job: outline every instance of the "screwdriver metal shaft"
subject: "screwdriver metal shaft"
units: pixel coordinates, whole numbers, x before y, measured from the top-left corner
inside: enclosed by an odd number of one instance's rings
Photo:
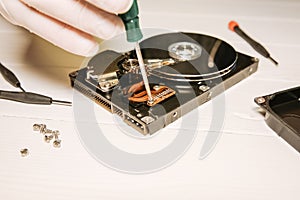
[[[152,105],[153,99],[151,93],[151,92],[148,79],[147,74],[142,55],[139,44],[139,41],[142,39],[143,35],[140,29],[139,20],[139,11],[138,7],[137,0],[133,0],[132,6],[131,7],[126,13],[119,15],[121,18],[125,26],[127,39],[128,42],[135,42],[135,49],[139,64],[144,84],[148,97],[148,103]]]
[[[138,41],[137,43],[136,41],[135,48],[138,59],[139,65],[143,80],[144,84],[148,97],[148,101],[150,104],[154,101],[153,100],[150,88],[148,79],[147,74],[144,63],[142,55]]]
[[[55,100],[52,99],[52,104],[60,105],[67,106],[72,106],[72,103],[67,101]]]

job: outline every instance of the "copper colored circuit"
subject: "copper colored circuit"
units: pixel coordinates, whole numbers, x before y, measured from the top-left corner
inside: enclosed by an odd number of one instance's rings
[[[130,94],[135,93],[139,91],[144,90],[144,82],[142,81],[137,83],[136,83],[131,86],[128,90],[127,93]]]
[[[147,93],[144,89],[135,93],[130,97],[128,99],[133,102],[146,102],[150,106],[151,106],[155,105],[164,100],[167,99],[175,94],[176,92],[172,89],[166,86],[155,86],[151,89],[151,93],[153,100],[153,102],[151,103],[147,102],[148,101],[148,97]]]

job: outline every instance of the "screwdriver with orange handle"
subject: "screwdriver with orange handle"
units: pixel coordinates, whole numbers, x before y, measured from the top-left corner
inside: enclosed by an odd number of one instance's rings
[[[237,22],[233,21],[230,21],[228,25],[229,29],[236,33],[241,37],[248,43],[259,53],[266,58],[270,59],[275,65],[278,65],[278,62],[272,58],[269,52],[260,44],[247,35],[239,26]]]

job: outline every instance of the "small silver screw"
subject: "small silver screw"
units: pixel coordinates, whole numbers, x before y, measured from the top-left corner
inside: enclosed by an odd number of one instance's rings
[[[45,135],[44,137],[44,141],[48,143],[50,143],[50,141],[55,137],[52,135]]]
[[[254,56],[251,60],[254,62],[259,62],[259,59],[255,57]]]
[[[60,132],[57,130],[53,131],[52,130],[52,134],[53,134],[55,138],[58,138],[58,135],[60,135]]]
[[[205,92],[209,90],[210,88],[210,87],[205,85],[201,85],[200,87],[199,85],[199,89],[203,92]]]
[[[54,131],[52,133],[55,139],[53,143],[53,146],[56,148],[60,148],[61,146],[61,141],[58,137],[59,133],[60,134],[58,130]]]
[[[155,85],[154,87],[153,85],[153,89],[156,91],[157,91],[161,88],[160,87],[159,85]]]
[[[40,133],[44,134],[42,133],[45,133],[46,129],[46,125],[45,124],[41,124],[40,127],[40,131],[39,129]]]
[[[148,100],[147,103],[147,105],[152,106],[154,104],[154,100]]]
[[[138,113],[137,116],[139,118],[141,118],[143,115],[140,113]]]
[[[112,85],[109,83],[105,83],[104,86],[106,88],[108,88]]]
[[[54,132],[52,130],[48,129],[44,129],[40,131],[41,133],[45,135],[46,134],[52,134]]]
[[[61,140],[57,139],[55,139],[53,143],[53,146],[56,148],[60,148],[61,146]]]
[[[36,131],[41,131],[41,130],[46,128],[46,125],[44,124],[34,124],[33,126],[33,130]]]
[[[155,119],[153,117],[149,116],[144,116],[141,120],[147,124],[148,124],[152,123]]]
[[[249,69],[249,73],[252,73],[253,72],[253,68],[251,66]]]
[[[33,127],[33,131],[39,131],[40,129],[40,124],[34,124]]]
[[[257,103],[262,104],[266,102],[264,101],[266,101],[264,97],[258,97],[256,100]]]
[[[27,148],[23,148],[25,149],[21,149],[20,152],[22,157],[25,157],[29,155],[29,152]]]
[[[173,116],[173,118],[177,117],[178,113],[176,112],[174,112],[172,116]]]

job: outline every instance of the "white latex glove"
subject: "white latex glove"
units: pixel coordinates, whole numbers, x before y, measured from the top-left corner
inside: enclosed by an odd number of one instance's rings
[[[84,56],[91,56],[98,52],[98,44],[93,36],[94,36],[104,39],[108,39],[125,30],[122,21],[116,14],[121,13],[125,13],[131,6],[133,0],[0,0],[0,12],[6,19],[12,23],[23,27],[56,45],[72,53]]]

